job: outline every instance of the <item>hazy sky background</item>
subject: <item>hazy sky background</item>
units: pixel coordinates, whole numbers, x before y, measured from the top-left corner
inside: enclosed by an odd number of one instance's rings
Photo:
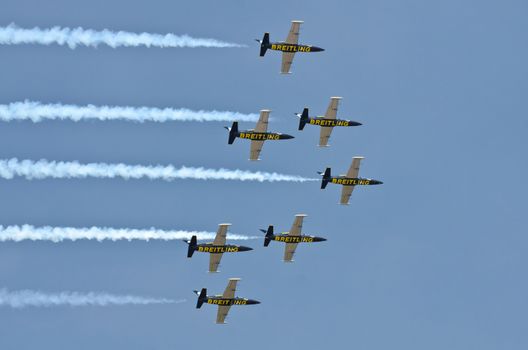
[[[318,183],[267,183],[181,180],[172,182],[141,180],[0,180],[0,225],[101,226],[215,231],[219,222],[232,222],[232,233],[260,235],[258,229],[274,223],[279,230],[289,230],[296,213],[308,213],[303,231],[327,237],[328,242],[299,246],[294,264],[282,263],[283,245],[273,243],[264,249],[261,240],[243,242],[255,251],[224,256],[220,274],[207,275],[208,256],[198,253],[188,261],[184,242],[29,242],[0,244],[0,288],[113,293],[189,300],[179,305],[29,308],[19,310],[0,307],[0,349],[78,349],[291,348],[345,347],[352,349],[524,349],[528,347],[527,217],[527,178],[528,4],[524,1],[258,1],[51,1],[2,0],[0,27],[13,22],[22,27],[81,26],[85,28],[184,34],[247,44],[243,49],[76,48],[34,45],[0,46],[0,104],[28,99],[47,103],[98,104],[228,110],[254,114],[264,107],[273,110],[269,129],[296,135],[296,139],[265,144],[259,163],[248,162],[249,143],[239,139],[230,147],[223,123],[29,122],[0,123],[0,157],[137,164],[166,164],[263,170],[310,177],[328,165],[337,174],[346,172],[354,155],[366,156],[359,175],[384,180],[384,185],[355,189],[350,206],[338,206],[340,187],[330,185],[322,192]],[[270,52],[261,59],[254,39],[269,31],[273,40],[285,40],[292,19],[304,19],[299,42],[321,46],[326,52],[296,56],[290,77],[280,75],[280,53]],[[317,149],[319,128],[308,126],[300,133],[294,113],[307,106],[317,115],[325,112],[330,96],[343,96],[338,116],[363,122],[361,127],[334,130],[328,149]],[[232,308],[226,326],[215,325],[216,306],[196,310],[193,289],[207,287],[211,293],[222,293],[229,277],[242,277],[237,295],[262,300],[262,305]]]

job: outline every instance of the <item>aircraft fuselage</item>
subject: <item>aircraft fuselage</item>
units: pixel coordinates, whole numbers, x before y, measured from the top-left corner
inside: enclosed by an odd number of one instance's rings
[[[233,245],[215,245],[208,243],[210,244],[198,244],[195,249],[195,251],[200,252],[216,254],[225,253],[232,253],[248,251],[252,250],[253,248],[243,246]]]
[[[267,132],[242,131],[242,132],[237,133],[236,137],[243,139],[246,139],[258,141],[281,140],[286,139],[290,139],[295,138],[292,136],[287,134]]]
[[[347,127],[363,125],[361,123],[349,120],[339,119],[330,119],[323,117],[309,117],[307,123],[307,124],[316,125],[323,127]]]
[[[208,296],[206,300],[207,304],[223,306],[242,305],[247,305],[260,304],[260,302],[256,300],[244,298],[237,297],[233,298],[225,298],[221,296]]]
[[[346,186],[377,185],[382,184],[382,182],[378,180],[363,178],[348,178],[344,176],[340,176],[338,177],[331,177],[328,182],[334,184],[336,184]]]
[[[272,237],[270,237],[270,240],[275,241],[287,243],[310,243],[326,241],[326,239],[321,237],[311,236],[308,235],[292,236],[287,233],[283,233],[285,234],[272,235]]]
[[[294,52],[292,53],[300,52],[304,52],[308,53],[313,52],[317,52],[324,51],[324,49],[315,46],[298,44],[291,44],[283,42],[276,42],[274,43],[270,43],[268,47],[268,49],[277,51],[288,52]]]

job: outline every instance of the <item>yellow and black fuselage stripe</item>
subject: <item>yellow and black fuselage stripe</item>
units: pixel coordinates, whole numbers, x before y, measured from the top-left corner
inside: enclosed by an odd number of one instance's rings
[[[344,127],[357,126],[361,125],[361,123],[349,120],[335,119],[328,119],[324,117],[310,117],[308,121],[308,124],[324,127]]]
[[[298,44],[278,43],[271,43],[268,48],[271,50],[286,52],[296,53],[299,52],[305,53],[316,52],[324,51],[324,49],[315,46]]]
[[[312,243],[317,242],[326,241],[326,239],[321,237],[312,236],[304,235],[296,236],[292,236],[286,233],[287,234],[283,234],[275,235],[271,238],[271,240],[279,242],[290,243]]]
[[[266,132],[243,131],[238,133],[237,137],[244,139],[246,139],[258,141],[264,141],[277,140],[290,139],[294,137],[292,136],[287,134],[267,132]]]
[[[360,186],[375,185],[382,184],[382,182],[377,180],[360,178],[335,177],[331,177],[329,181],[331,183],[346,186]]]
[[[207,297],[207,304],[222,306],[243,305],[247,305],[258,304],[261,303],[255,300],[244,298],[224,298],[220,296],[218,297],[214,296],[216,297]]]
[[[204,244],[200,244],[198,245],[197,245],[195,250],[199,252],[210,253],[214,254],[227,253],[234,253],[247,251],[252,250],[252,248],[243,246],[231,245],[222,245]]]

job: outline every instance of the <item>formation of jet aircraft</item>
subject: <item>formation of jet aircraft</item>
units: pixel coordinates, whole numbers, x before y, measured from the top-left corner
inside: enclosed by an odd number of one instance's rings
[[[329,147],[328,143],[334,127],[344,127],[359,126],[363,123],[351,120],[337,118],[338,107],[341,97],[331,97],[329,105],[324,116],[310,116],[308,107],[304,108],[302,113],[295,113],[299,118],[298,130],[302,131],[306,125],[320,126],[319,147]],[[251,141],[250,150],[250,160],[258,160],[265,141],[291,139],[295,136],[267,131],[270,110],[261,110],[259,119],[255,129],[240,131],[236,120],[230,127],[224,127],[229,131],[228,144],[233,144],[236,138],[247,139]],[[264,56],[267,50],[282,51],[282,64],[281,73],[289,74],[295,53],[299,52],[304,53],[325,51],[315,46],[298,44],[299,32],[302,21],[292,21],[290,32],[284,42],[270,42],[270,33],[265,33],[262,40],[255,39],[260,43],[260,57]],[[260,229],[265,233],[264,242],[264,247],[268,247],[272,241],[285,243],[283,261],[291,263],[299,243],[326,242],[326,238],[302,234],[302,227],[305,214],[297,214],[290,231],[275,234],[273,225],[269,225],[267,229]],[[232,253],[253,250],[249,247],[226,244],[226,235],[229,224],[220,224],[217,233],[213,242],[199,244],[195,235],[188,242],[188,258],[192,257],[194,251],[209,253],[210,258],[209,267],[209,272],[218,272],[218,267],[224,253]],[[347,205],[355,186],[380,185],[382,181],[359,177],[360,164],[363,157],[353,157],[352,163],[346,175],[332,176],[329,166],[324,172],[318,172],[322,177],[321,189],[325,189],[329,183],[342,185],[340,204]],[[205,303],[218,306],[216,323],[223,324],[231,307],[235,305],[247,305],[260,304],[257,300],[235,297],[236,286],[240,278],[230,278],[224,293],[220,295],[208,296],[206,288],[202,288],[200,292],[194,291],[198,297],[196,308],[200,308]]]
[[[281,74],[290,74],[290,68],[296,52],[307,53],[324,51],[324,49],[315,46],[298,44],[300,25],[305,22],[301,21],[295,20],[292,22],[290,30],[285,41],[281,42],[270,42],[270,35],[266,32],[263,37],[262,40],[256,39],[255,40],[260,43],[260,56],[263,57],[267,50],[282,51],[282,59]]]
[[[198,298],[196,306],[199,309],[205,303],[218,306],[216,322],[218,324],[225,324],[225,319],[232,305],[249,305],[260,304],[260,302],[256,300],[238,297],[235,297],[237,283],[241,278],[230,278],[227,286],[223,294],[220,295],[208,296],[206,288],[202,288],[200,292],[196,290],[194,291]]]
[[[225,127],[229,132],[228,144],[233,144],[236,138],[247,139],[251,140],[250,153],[250,160],[254,161],[259,160],[261,150],[265,141],[291,139],[295,137],[287,134],[269,132],[267,131],[269,115],[271,111],[269,110],[260,110],[260,116],[255,129],[243,131],[238,131],[238,122],[233,122],[232,127]]]

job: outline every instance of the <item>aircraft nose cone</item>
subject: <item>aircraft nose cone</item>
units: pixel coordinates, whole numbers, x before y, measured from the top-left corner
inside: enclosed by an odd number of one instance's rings
[[[239,251],[250,251],[254,249],[250,247],[241,246],[240,248],[239,246]]]
[[[294,136],[286,134],[284,134],[282,138],[285,139],[293,139],[294,137]]]
[[[379,185],[383,184],[383,182],[378,180],[375,180],[371,181],[371,184],[375,185]]]
[[[311,48],[311,51],[314,52],[318,52],[325,51],[325,49],[319,47],[315,47],[315,46]]]
[[[327,241],[327,239],[325,238],[321,238],[321,241]]]
[[[351,122],[351,125],[354,126],[359,126],[364,125],[362,123],[358,122]]]
[[[249,300],[248,303],[248,304],[252,305],[255,304],[259,304],[262,302],[255,300]]]

